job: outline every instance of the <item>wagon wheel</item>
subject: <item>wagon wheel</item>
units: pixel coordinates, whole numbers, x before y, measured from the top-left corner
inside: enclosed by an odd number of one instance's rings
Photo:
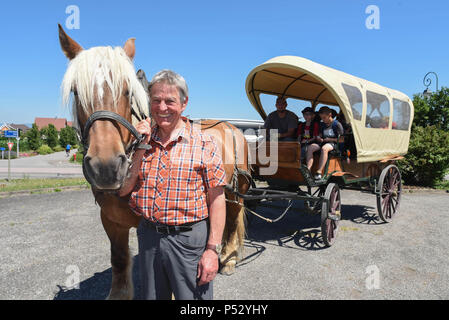
[[[381,219],[385,222],[389,222],[398,211],[399,209],[402,186],[401,175],[399,169],[394,165],[390,165],[382,170],[379,180],[378,184],[377,205],[378,212]]]
[[[341,201],[340,190],[337,184],[331,182],[326,188],[323,199],[322,203],[321,218],[321,225],[322,237],[324,242],[326,246],[331,246],[334,242],[336,238],[338,231],[339,220],[341,219]]]

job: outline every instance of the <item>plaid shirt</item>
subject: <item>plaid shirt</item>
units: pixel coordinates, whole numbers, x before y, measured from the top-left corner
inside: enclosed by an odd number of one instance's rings
[[[169,225],[179,225],[199,221],[208,217],[207,195],[207,189],[226,185],[226,178],[221,156],[216,145],[211,136],[203,133],[191,125],[187,119],[183,117],[186,124],[180,131],[175,139],[169,142],[167,146],[163,147],[157,134],[157,127],[153,128],[150,143],[153,148],[144,154],[138,181],[130,197],[129,204],[134,213],[141,215],[153,222]]]

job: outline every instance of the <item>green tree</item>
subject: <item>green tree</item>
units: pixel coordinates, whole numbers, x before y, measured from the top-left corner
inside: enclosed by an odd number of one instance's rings
[[[74,128],[68,126],[60,130],[59,141],[60,145],[65,148],[67,144],[73,145],[78,144],[76,133]]]
[[[449,130],[449,88],[443,87],[437,92],[433,93],[430,97],[426,97],[422,94],[415,94],[413,97],[414,113],[414,117],[413,126],[419,126],[424,127],[433,125],[444,130]]]
[[[41,130],[41,134],[45,136],[45,143],[51,148],[57,147],[59,138],[58,137],[58,133],[54,125],[53,124],[49,124],[48,127],[46,127]]]
[[[410,139],[409,149],[407,154],[404,159],[398,162],[404,181],[409,184],[415,184],[427,186],[434,186],[437,182],[442,181],[449,166],[449,133],[445,130],[440,129],[435,126],[428,126],[426,127],[414,127]]]
[[[29,147],[33,150],[38,150],[39,148],[42,144],[41,134],[36,124],[33,124],[31,129],[27,132],[26,136]]]

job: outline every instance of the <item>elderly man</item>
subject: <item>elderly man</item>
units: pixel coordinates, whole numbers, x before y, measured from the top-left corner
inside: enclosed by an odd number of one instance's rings
[[[278,97],[276,101],[276,111],[271,112],[267,117],[264,124],[264,128],[266,129],[268,135],[270,129],[274,129],[278,130],[278,137],[279,141],[296,141],[296,133],[298,125],[298,118],[296,114],[286,109],[287,107],[287,103],[284,97]]]
[[[212,281],[218,272],[218,262],[225,220],[225,200],[223,188],[225,184],[225,173],[220,152],[211,137],[194,128],[186,118],[181,115],[188,103],[188,90],[184,78],[171,70],[163,70],[155,75],[149,85],[151,113],[156,125],[151,129],[149,120],[142,121],[135,128],[142,134],[147,135],[146,142],[152,148],[144,153],[138,181],[129,201],[132,210],[143,217],[137,230],[143,299],[170,299],[174,293],[175,299],[213,299]]]

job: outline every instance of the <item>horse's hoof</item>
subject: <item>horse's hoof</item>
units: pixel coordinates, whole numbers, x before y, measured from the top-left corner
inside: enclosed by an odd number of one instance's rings
[[[235,273],[235,264],[226,264],[228,265],[224,265],[220,270],[220,274],[229,276]]]

